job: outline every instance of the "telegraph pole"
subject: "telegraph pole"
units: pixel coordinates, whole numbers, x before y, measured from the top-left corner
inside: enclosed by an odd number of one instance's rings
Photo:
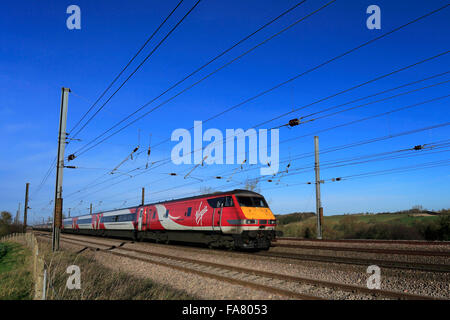
[[[24,210],[24,215],[23,228],[23,232],[26,232],[27,223],[27,219],[28,203],[29,185],[29,183],[26,183],[25,201]]]
[[[141,205],[144,206],[145,198],[145,189],[143,186],[142,191],[142,198]]]
[[[319,159],[319,140],[318,136],[314,136],[315,156],[315,173],[316,183],[315,181],[316,189],[316,204],[317,226],[317,239],[322,239],[322,221],[323,209],[321,205],[320,186],[321,181],[320,180]]]
[[[66,126],[68,106],[68,95],[71,89],[62,87],[61,99],[60,118],[59,124],[58,147],[56,170],[55,204],[54,209],[53,223],[52,242],[52,251],[59,251],[60,232],[62,221],[62,210],[63,206],[62,189],[63,176],[64,160],[64,156],[66,140]]]

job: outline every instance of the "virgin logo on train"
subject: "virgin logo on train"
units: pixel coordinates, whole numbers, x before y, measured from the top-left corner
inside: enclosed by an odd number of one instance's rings
[[[202,219],[204,214],[208,211],[206,204],[205,206],[202,210],[201,207],[203,202],[200,202],[199,208],[198,209],[195,214],[196,225],[201,224],[202,226],[203,222]]]

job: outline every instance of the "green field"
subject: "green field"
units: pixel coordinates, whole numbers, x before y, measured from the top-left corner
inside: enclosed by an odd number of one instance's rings
[[[394,240],[398,239],[411,240],[450,240],[450,215],[446,214],[433,215],[410,213],[384,213],[382,214],[353,214],[325,216],[323,222],[323,236],[327,239],[390,239]],[[296,212],[295,217],[300,221],[291,221],[294,219],[289,215],[283,215],[277,216],[279,223],[277,230],[282,231],[284,236],[310,238],[316,237],[316,217],[309,214],[302,215]]]
[[[31,262],[31,254],[28,249],[18,244],[6,242],[8,243],[0,243],[0,300],[28,300],[32,298],[32,285]]]

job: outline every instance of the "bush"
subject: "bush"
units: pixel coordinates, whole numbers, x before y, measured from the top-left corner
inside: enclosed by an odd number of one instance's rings
[[[439,216],[438,220],[433,223],[427,224],[428,225],[422,224],[419,227],[420,232],[425,239],[432,241],[436,240],[441,241],[450,241],[450,217],[449,213],[444,215]]]

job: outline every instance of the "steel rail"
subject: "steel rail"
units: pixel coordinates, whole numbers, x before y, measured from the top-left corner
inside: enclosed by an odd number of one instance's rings
[[[450,252],[448,251],[407,250],[401,249],[370,248],[350,247],[326,246],[316,245],[290,244],[278,243],[271,246],[274,247],[290,248],[301,249],[326,250],[331,251],[341,251],[354,252],[369,253],[384,254],[407,255],[430,256],[450,257]]]
[[[114,245],[110,246],[108,244],[92,241],[71,239],[64,237],[63,241],[74,242],[82,242],[78,245],[83,245],[86,243],[108,247],[107,249],[102,249],[99,251],[108,251],[113,249],[117,249],[142,254],[155,256],[161,258],[182,261],[182,262],[195,264],[213,268],[223,269],[234,272],[251,274],[256,276],[293,282],[297,282],[317,286],[336,289],[349,292],[358,292],[375,296],[381,296],[400,299],[424,300],[435,299],[434,297],[405,293],[388,290],[375,290],[353,285],[332,282],[282,274],[240,267],[221,264],[200,260],[146,251],[132,248],[124,248],[123,245],[130,242],[122,242],[119,246]],[[183,266],[182,270],[186,270]],[[128,255],[122,255],[128,257]]]
[[[330,239],[321,240],[317,239],[309,239],[293,237],[279,237],[276,241],[299,241],[304,242],[337,243],[346,243],[369,244],[395,244],[418,245],[435,245],[450,246],[450,241],[433,241],[411,240],[387,240],[365,239],[344,239],[340,240]]]
[[[107,253],[112,255],[158,265],[184,272],[190,273],[217,280],[229,283],[272,293],[296,299],[305,300],[323,300],[323,298],[299,293],[283,289],[244,280],[232,278],[225,276],[185,267],[172,264],[160,261],[156,261],[151,259],[112,251],[111,247],[106,249],[102,249],[95,247],[88,246],[81,242],[88,242],[83,240],[69,240],[65,238],[61,238],[61,241],[84,247],[81,251],[88,249]],[[45,235],[42,236],[49,240],[49,236]],[[108,247],[108,244],[100,244],[100,245]],[[119,249],[127,251],[124,247]],[[152,254],[147,252],[147,255]],[[42,237],[41,235],[37,237]]]
[[[430,272],[437,272],[450,273],[450,265],[425,263],[402,261],[398,261],[374,259],[355,258],[317,255],[312,255],[298,254],[286,252],[270,252],[268,253],[254,253],[254,255],[259,256],[277,258],[296,260],[311,261],[330,263],[334,263],[354,265],[365,265],[363,266],[375,265],[386,268],[414,270]]]

